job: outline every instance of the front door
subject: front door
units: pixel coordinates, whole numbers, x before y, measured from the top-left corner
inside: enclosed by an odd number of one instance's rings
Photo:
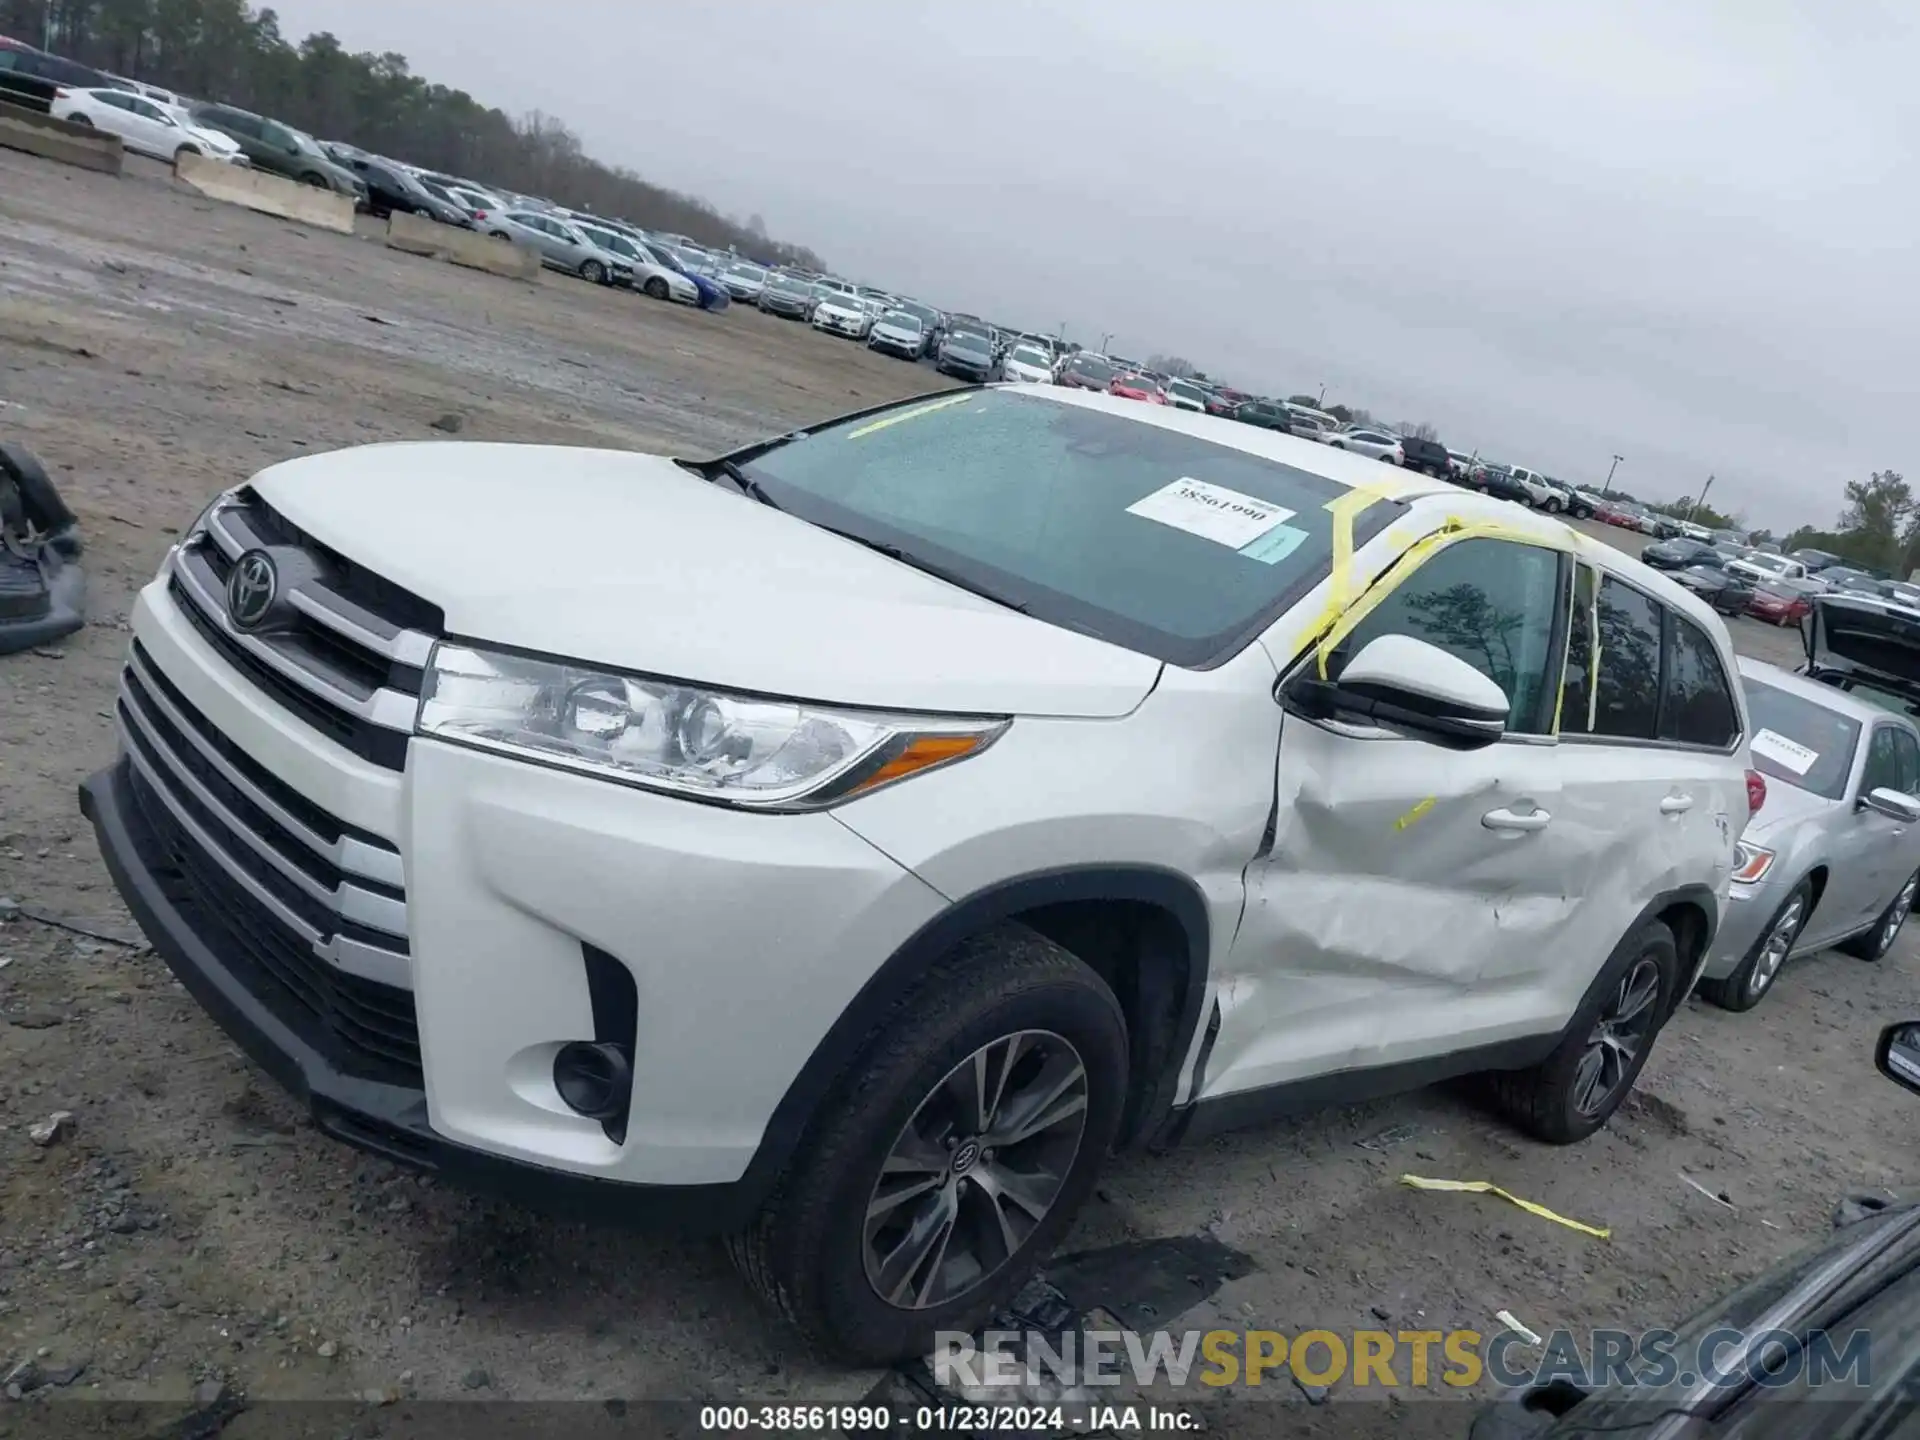
[[[1920,754],[1916,754],[1911,735],[1900,725],[1878,724],[1865,741],[1865,757],[1858,783],[1850,795],[1852,814],[1842,818],[1828,883],[1816,912],[1820,941],[1835,939],[1864,927],[1881,913],[1910,872],[1908,825],[1858,803],[1872,790],[1883,787],[1909,794],[1920,789],[1920,774],[1914,773]]]
[[[1361,725],[1285,717],[1279,745],[1274,843],[1248,868],[1246,913],[1216,989],[1222,1018],[1199,1093],[1213,1096],[1341,1070],[1389,1066],[1515,1037],[1513,1017],[1487,1013],[1473,998],[1482,968],[1552,944],[1573,904],[1562,877],[1580,872],[1578,849],[1588,839],[1561,822],[1560,763],[1553,728],[1565,647],[1571,559],[1553,548],[1482,536],[1452,541],[1404,576],[1343,638],[1328,666],[1330,675],[1375,637],[1395,632],[1426,640],[1464,659],[1502,686],[1512,703],[1507,737],[1477,751],[1457,752]]]

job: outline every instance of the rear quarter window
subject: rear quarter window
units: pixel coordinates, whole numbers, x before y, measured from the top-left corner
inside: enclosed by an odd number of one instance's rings
[[[1711,638],[1693,622],[1670,611],[1671,638],[1668,652],[1666,685],[1660,714],[1658,739],[1718,749],[1732,745],[1739,731],[1738,713],[1726,669]]]

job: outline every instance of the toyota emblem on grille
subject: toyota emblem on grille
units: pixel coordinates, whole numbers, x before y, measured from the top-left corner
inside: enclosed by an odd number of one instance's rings
[[[234,623],[242,629],[251,629],[265,620],[274,607],[278,589],[278,578],[273,559],[264,551],[256,549],[244,553],[235,563],[228,577],[226,589],[228,611]]]

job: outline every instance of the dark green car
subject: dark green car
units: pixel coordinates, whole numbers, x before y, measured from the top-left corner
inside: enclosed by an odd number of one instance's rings
[[[364,205],[368,199],[365,183],[328,157],[313,138],[279,122],[229,106],[209,103],[192,106],[190,117],[195,124],[226,134],[239,144],[255,169],[354,198],[356,205]]]

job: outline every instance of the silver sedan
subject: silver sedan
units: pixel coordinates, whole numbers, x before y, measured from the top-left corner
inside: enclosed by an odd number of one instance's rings
[[[1920,872],[1920,731],[1904,713],[1901,697],[1859,687],[1849,690],[1742,657],[1739,664],[1752,718],[1751,755],[1766,780],[1767,798],[1739,839],[1729,903],[1699,985],[1704,997],[1729,1010],[1748,1011],[1765,997],[1787,959],[1836,946],[1864,960],[1878,961],[1890,950],[1912,906]]]

